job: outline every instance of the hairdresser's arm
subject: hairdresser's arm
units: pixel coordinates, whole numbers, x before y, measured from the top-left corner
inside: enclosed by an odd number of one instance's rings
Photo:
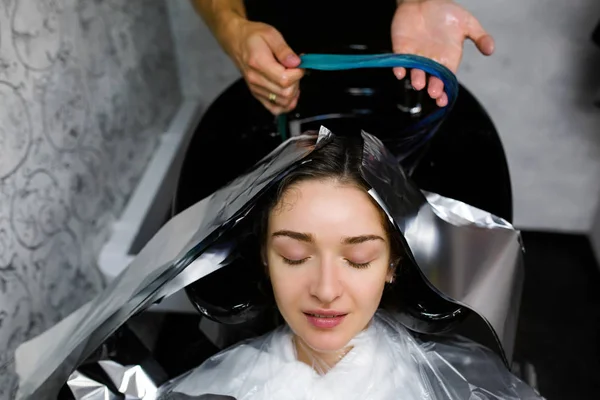
[[[269,111],[275,115],[292,110],[297,104],[299,93],[299,82],[303,75],[303,70],[297,68],[301,60],[287,44],[282,36],[274,27],[262,23],[249,21],[246,16],[245,8],[242,0],[191,0],[194,6],[222,47],[240,70],[252,93]],[[275,101],[269,100],[271,96],[275,94]]]
[[[470,13],[452,0],[397,0],[398,4],[392,24],[391,30],[393,49],[395,53],[404,53],[420,55],[434,60],[444,65],[456,73],[462,57],[463,44],[466,39],[472,40],[483,55],[491,55],[494,50],[494,40],[482,27],[478,20]],[[438,106],[447,106],[448,99],[443,89],[443,84],[441,80],[431,76],[428,86],[428,92],[431,97],[436,99]],[[421,90],[427,86],[425,71],[411,70],[411,83],[415,89]],[[393,71],[400,80],[407,74],[404,68],[397,68]]]

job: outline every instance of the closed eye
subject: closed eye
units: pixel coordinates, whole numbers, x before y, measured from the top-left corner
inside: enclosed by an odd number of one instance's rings
[[[354,267],[352,268],[362,269],[367,268],[370,266],[371,262],[361,263],[356,263],[349,260],[346,260],[350,266]]]
[[[367,268],[371,266],[371,262],[361,263],[356,263],[349,260],[346,260],[349,265],[354,268],[361,269]],[[286,264],[291,265],[298,265],[303,264],[307,259],[308,261],[308,257],[303,259],[295,260],[289,259],[285,257],[282,256],[282,259]]]
[[[295,260],[289,259],[285,257],[281,256],[283,260],[286,264],[293,265],[299,265],[305,262],[308,258],[308,257],[303,259]]]

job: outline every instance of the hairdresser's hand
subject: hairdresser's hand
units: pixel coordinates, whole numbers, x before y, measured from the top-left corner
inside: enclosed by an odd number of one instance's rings
[[[391,33],[394,53],[399,53],[420,55],[434,60],[444,65],[456,74],[462,57],[463,44],[466,39],[472,40],[483,55],[491,55],[494,50],[494,40],[482,27],[475,17],[452,0],[400,0],[391,27]],[[428,94],[437,101],[438,106],[442,107],[448,105],[448,99],[441,80],[434,77],[429,77]],[[411,83],[416,90],[422,90],[426,85],[426,75],[424,71],[412,69],[411,74]],[[407,71],[403,68],[395,68],[394,72],[399,79],[403,79]]]
[[[281,34],[273,27],[267,24],[249,21],[244,19],[235,24],[234,28],[230,29],[232,40],[230,40],[228,52],[243,75],[254,97],[258,99],[272,114],[276,115],[291,111],[296,107],[299,95],[299,82],[304,74],[304,70],[296,68],[302,61],[287,44]]]

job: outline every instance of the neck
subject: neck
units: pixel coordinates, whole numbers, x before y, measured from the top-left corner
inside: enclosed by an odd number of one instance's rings
[[[294,335],[293,341],[296,351],[297,359],[302,362],[312,367],[315,371],[321,375],[323,375],[336,365],[352,348],[352,345],[340,350],[329,352],[320,352],[311,348],[298,336]]]

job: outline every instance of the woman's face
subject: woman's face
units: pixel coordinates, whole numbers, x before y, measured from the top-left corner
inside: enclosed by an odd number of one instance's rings
[[[343,185],[334,180],[326,181],[308,180],[294,185],[287,190],[271,212],[267,231],[266,256],[269,273],[278,307],[282,315],[294,333],[313,349],[322,352],[336,351],[344,348],[353,337],[367,326],[379,305],[386,280],[391,278],[389,237],[384,229],[380,212],[365,191],[350,185]]]

